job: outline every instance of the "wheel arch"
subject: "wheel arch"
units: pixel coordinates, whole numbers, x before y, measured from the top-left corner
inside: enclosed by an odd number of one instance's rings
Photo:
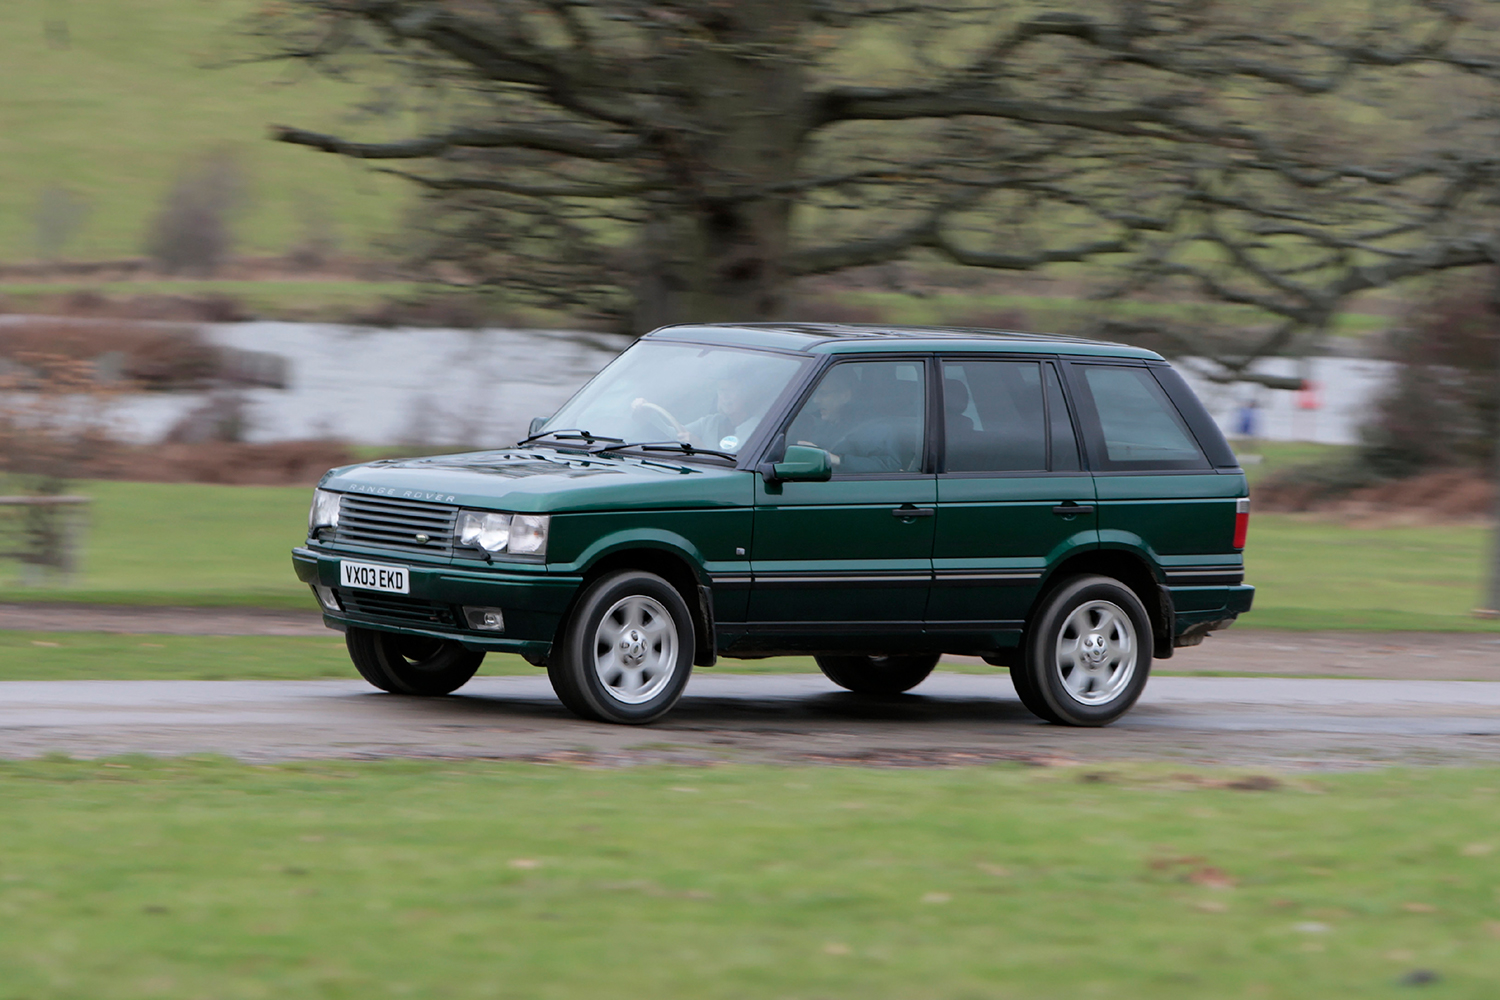
[[[1032,622],[1044,601],[1062,581],[1078,575],[1095,574],[1114,578],[1131,589],[1141,601],[1149,617],[1153,635],[1153,659],[1166,659],[1172,657],[1175,616],[1169,591],[1165,588],[1160,571],[1148,557],[1138,551],[1122,548],[1100,548],[1073,554],[1061,561],[1046,574],[1027,616],[1028,623]]]
[[[694,666],[711,666],[716,660],[715,628],[711,592],[701,565],[695,554],[659,539],[632,539],[613,547],[603,548],[584,568],[582,581],[561,618],[553,641],[555,646],[560,641],[580,597],[595,581],[607,574],[622,570],[635,570],[653,573],[667,581],[681,596],[692,618],[695,636]]]

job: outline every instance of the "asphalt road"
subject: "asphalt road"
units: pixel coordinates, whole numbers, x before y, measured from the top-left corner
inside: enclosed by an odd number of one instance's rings
[[[912,694],[893,699],[870,699],[843,692],[818,675],[695,675],[675,712],[651,727],[620,727],[580,722],[561,709],[543,676],[478,678],[454,697],[418,700],[381,694],[358,681],[73,681],[0,683],[0,756],[218,753],[255,761],[303,758],[485,757],[611,765],[660,761],[765,761],[898,766],[950,765],[1012,759],[1035,761],[1137,759],[1291,768],[1343,768],[1385,763],[1500,763],[1500,683],[1479,681],[1362,680],[1243,677],[1154,677],[1136,710],[1106,730],[1076,730],[1042,724],[1020,706],[1006,676],[937,673]]]

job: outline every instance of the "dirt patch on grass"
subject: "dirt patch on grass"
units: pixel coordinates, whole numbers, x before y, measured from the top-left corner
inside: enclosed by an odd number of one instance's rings
[[[1470,523],[1491,518],[1495,508],[1494,484],[1474,470],[1441,470],[1405,479],[1365,486],[1337,495],[1330,495],[1326,484],[1283,479],[1258,485],[1252,493],[1255,509],[1264,511],[1320,513],[1335,516],[1339,521],[1370,526],[1418,525],[1440,523]]]

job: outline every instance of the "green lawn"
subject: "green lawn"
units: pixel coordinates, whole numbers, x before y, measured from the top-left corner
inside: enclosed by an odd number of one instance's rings
[[[310,608],[312,599],[291,572],[289,550],[303,539],[309,491],[304,488],[89,482],[75,488],[95,498],[80,577],[66,586],[19,587],[13,567],[0,569],[0,600],[52,600],[142,604],[237,605]],[[1479,527],[1357,528],[1292,515],[1254,514],[1247,554],[1248,580],[1258,587],[1255,610],[1241,622],[1250,627],[1474,630],[1500,630],[1500,623],[1475,620],[1468,613],[1478,604],[1491,532]]]
[[[282,252],[303,238],[312,219],[348,251],[365,254],[372,238],[392,230],[410,191],[403,183],[325,155],[265,140],[268,126],[275,122],[327,130],[350,126],[351,106],[367,94],[361,87],[333,83],[281,65],[262,64],[212,70],[207,66],[253,52],[252,44],[235,34],[237,21],[258,5],[256,0],[9,0],[0,6],[0,259],[29,259],[36,255],[33,219],[41,192],[49,186],[62,186],[86,198],[91,207],[77,238],[63,249],[67,257],[90,259],[140,254],[148,223],[184,159],[218,147],[233,150],[248,173],[249,201],[237,224],[241,250]],[[377,139],[416,127],[406,116],[362,121],[360,131]],[[47,35],[47,22],[66,23],[66,44]]]
[[[1500,631],[1500,623],[1475,619],[1469,612],[1479,604],[1483,578],[1492,542],[1492,531],[1478,527],[1413,527],[1357,528],[1290,515],[1253,514],[1246,553],[1247,581],[1257,586],[1255,610],[1240,620],[1249,627]]]
[[[59,633],[0,631],[0,681],[104,679],[117,680],[258,680],[357,679],[340,634],[330,630],[326,637],[181,636],[146,634],[127,635],[84,632]],[[489,654],[483,665],[481,675],[541,673],[515,655]]]
[[[15,571],[6,566],[0,600],[59,600],[135,604],[244,605],[309,608],[311,599],[306,587],[296,579],[291,566],[290,549],[304,540],[311,490],[300,487],[260,487],[112,482],[78,483],[73,490],[93,498],[81,575],[67,586],[18,587]]]
[[[0,997],[4,1000],[361,997],[689,998],[810,997],[1221,997],[1324,998],[1403,996],[1405,976],[1430,981],[1423,995],[1475,999],[1494,996],[1500,926],[1497,770],[1397,772],[1292,779],[1141,766],[911,770],[758,767],[585,769],[522,764],[385,762],[250,766],[209,759],[69,761],[0,762],[0,915]]]

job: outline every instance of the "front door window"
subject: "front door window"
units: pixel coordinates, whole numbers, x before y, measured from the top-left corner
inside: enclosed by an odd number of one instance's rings
[[[835,474],[915,473],[921,470],[924,402],[923,365],[917,361],[848,362],[831,368],[788,428],[786,442],[827,449],[832,458]]]

